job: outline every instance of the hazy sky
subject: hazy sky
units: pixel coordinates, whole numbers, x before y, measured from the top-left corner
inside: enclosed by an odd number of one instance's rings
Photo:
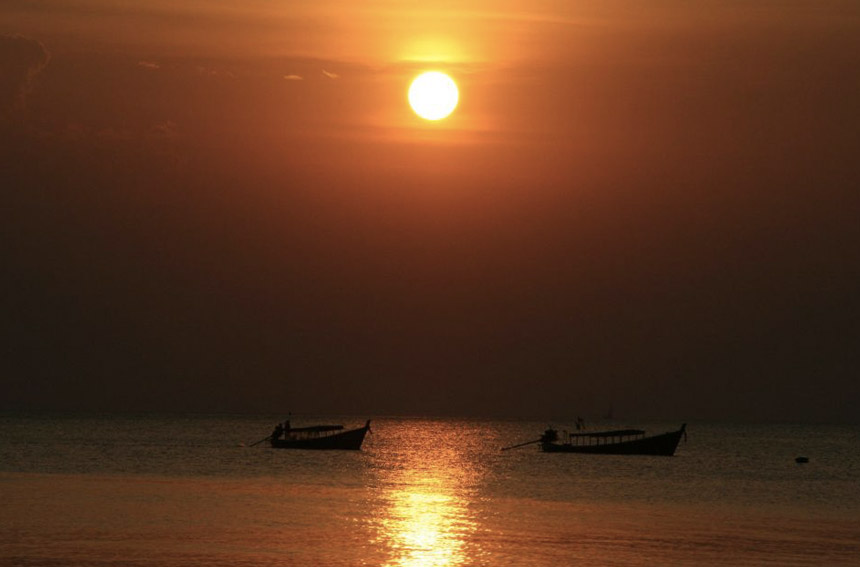
[[[612,405],[617,418],[857,420],[860,395],[860,6],[855,0],[450,1],[122,0],[5,0],[0,7],[0,243],[3,353],[0,364],[0,409],[161,410],[313,413],[490,415],[543,417],[600,416]],[[447,71],[460,86],[460,105],[452,116],[438,123],[424,122],[409,109],[405,95],[411,78],[426,68]]]

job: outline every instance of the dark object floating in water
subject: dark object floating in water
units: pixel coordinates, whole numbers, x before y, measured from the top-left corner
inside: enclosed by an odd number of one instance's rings
[[[795,462],[799,464],[807,463],[809,462],[809,458],[804,456],[799,456],[795,458]]]
[[[296,428],[292,428],[288,420],[284,425],[278,424],[272,434],[262,441],[268,440],[273,448],[325,450],[360,450],[362,444],[366,434],[370,431],[370,420],[368,419],[363,427],[344,431],[343,425],[320,425]]]
[[[504,450],[539,442],[543,452],[560,453],[610,454],[621,455],[646,455],[673,456],[682,436],[686,438],[686,423],[678,430],[652,436],[645,436],[645,430],[629,429],[595,432],[568,434],[563,442],[559,442],[558,432],[551,428],[546,430],[540,439],[504,448]]]

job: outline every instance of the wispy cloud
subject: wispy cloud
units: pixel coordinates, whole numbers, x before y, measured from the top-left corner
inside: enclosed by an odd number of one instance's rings
[[[286,80],[295,81],[299,81],[304,80],[302,76],[301,75],[293,74],[287,74],[289,75],[284,75],[284,79]]]
[[[328,70],[323,69],[322,72],[323,75],[331,79],[337,79],[341,76],[340,75],[336,73],[327,71]]]
[[[46,66],[50,58],[48,52],[40,42],[19,36],[0,35],[0,119],[9,118],[23,111],[25,107],[25,99],[31,88],[34,77]]]
[[[152,70],[156,70],[161,68],[159,63],[152,61],[140,60],[137,65],[146,69]]]
[[[229,78],[231,79],[236,78],[236,74],[229,70],[218,69],[211,67],[200,65],[196,67],[196,71],[198,75],[208,77],[214,77]]]
[[[173,120],[166,120],[152,125],[151,132],[152,134],[158,137],[165,138],[172,138],[178,136],[178,126]]]

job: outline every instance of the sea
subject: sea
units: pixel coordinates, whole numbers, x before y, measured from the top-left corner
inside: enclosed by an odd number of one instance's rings
[[[573,424],[548,421],[356,416],[292,416],[292,426],[334,422],[357,427],[372,417],[372,430],[361,451],[276,450],[260,442],[285,416],[1,413],[0,418],[0,566],[175,567],[366,566],[430,567],[455,566],[860,566],[860,427],[851,425],[690,423],[674,457],[542,454],[535,444],[502,452],[502,447],[535,439],[550,425],[562,431]],[[681,423],[615,423],[587,424],[596,427],[639,427],[653,434],[677,429]],[[795,463],[797,456],[807,456],[809,463]]]

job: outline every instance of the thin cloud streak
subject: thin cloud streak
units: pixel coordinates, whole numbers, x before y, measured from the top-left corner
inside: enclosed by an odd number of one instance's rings
[[[26,99],[33,85],[34,78],[49,64],[50,56],[47,50],[41,42],[18,35],[0,35],[0,119],[11,120],[18,120],[23,119],[23,114],[26,108]]]

